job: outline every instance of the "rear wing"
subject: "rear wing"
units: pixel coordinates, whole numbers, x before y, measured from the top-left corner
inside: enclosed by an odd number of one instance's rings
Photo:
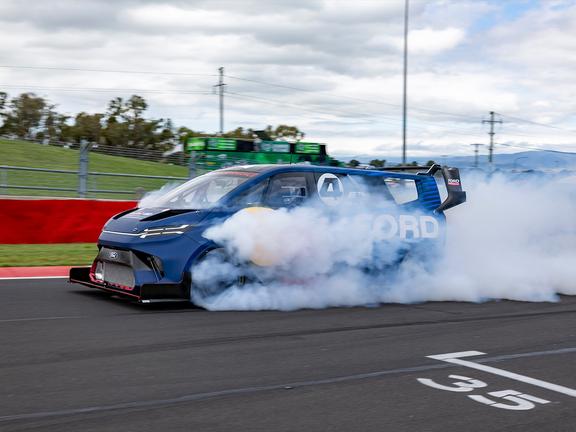
[[[466,202],[466,193],[462,188],[459,171],[458,168],[444,166],[444,168],[438,164],[434,164],[425,172],[417,173],[420,175],[434,176],[439,170],[443,177],[447,192],[447,198],[435,210],[435,212],[439,213]]]

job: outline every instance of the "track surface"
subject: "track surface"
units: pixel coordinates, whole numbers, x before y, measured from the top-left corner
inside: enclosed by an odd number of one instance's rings
[[[576,298],[563,298],[559,304],[500,302],[482,304],[436,303],[421,305],[384,305],[380,307],[289,312],[235,312],[213,313],[186,306],[141,307],[109,298],[98,292],[67,284],[64,280],[0,281],[0,431],[335,431],[576,431],[576,333]],[[486,354],[465,358],[484,370],[449,363],[426,356],[473,350]],[[459,391],[434,388],[431,383],[440,384]],[[517,374],[505,376],[485,367]],[[514,390],[503,400],[501,391]],[[516,411],[509,407],[531,408]]]

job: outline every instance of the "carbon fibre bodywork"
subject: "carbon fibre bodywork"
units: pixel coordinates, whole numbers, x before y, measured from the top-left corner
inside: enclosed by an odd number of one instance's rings
[[[307,199],[320,199],[318,177],[327,174],[334,176],[355,176],[390,179],[394,181],[410,180],[414,182],[417,195],[416,199],[407,204],[412,208],[433,216],[443,227],[445,220],[443,211],[465,201],[465,193],[461,189],[458,169],[434,166],[428,171],[415,174],[396,172],[302,165],[259,165],[227,168],[213,173],[231,173],[248,177],[241,184],[228,192],[207,209],[167,208],[135,208],[112,217],[105,225],[98,241],[99,253],[91,268],[72,268],[70,274],[70,282],[96,288],[143,303],[158,301],[190,300],[190,270],[193,264],[207,252],[218,246],[202,236],[206,229],[225,220],[246,206],[238,205],[238,199],[276,176],[293,173],[300,174],[307,179],[309,192]],[[442,171],[448,192],[447,198],[442,202],[434,173]],[[270,207],[286,207],[281,204]]]

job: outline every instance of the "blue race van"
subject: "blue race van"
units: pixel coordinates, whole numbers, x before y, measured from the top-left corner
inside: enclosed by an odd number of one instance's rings
[[[246,278],[218,283],[213,287],[193,283],[190,270],[215,254],[222,256],[227,254],[221,246],[204,237],[203,233],[210,227],[220,223],[241,210],[254,207],[263,207],[271,209],[292,208],[310,203],[331,207],[338,206],[344,196],[353,196],[349,189],[361,183],[363,192],[368,188],[372,199],[382,200],[404,213],[418,213],[420,221],[406,215],[394,229],[394,234],[399,232],[411,238],[411,248],[430,241],[442,242],[445,226],[445,210],[465,202],[466,194],[462,189],[458,169],[434,165],[426,171],[415,173],[304,165],[263,165],[237,166],[219,170],[197,177],[171,190],[144,206],[128,210],[114,216],[105,225],[98,241],[99,252],[91,267],[71,268],[69,281],[105,291],[109,293],[143,303],[190,300],[199,296],[211,295],[235,284],[243,284]],[[446,187],[445,200],[441,200],[439,183]],[[234,257],[226,256],[229,261],[242,266]],[[435,174],[442,174],[443,181],[436,182]]]

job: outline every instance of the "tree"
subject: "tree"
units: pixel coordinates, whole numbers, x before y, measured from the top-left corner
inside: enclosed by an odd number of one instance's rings
[[[386,160],[374,159],[369,162],[370,165],[376,168],[381,168],[385,166]]]
[[[106,117],[106,125],[103,135],[107,144],[115,146],[125,146],[141,148],[155,148],[158,139],[156,132],[163,120],[147,120],[143,118],[143,114],[149,105],[142,96],[132,95],[129,99],[125,101],[120,97],[116,97],[109,102]]]
[[[143,121],[143,114],[149,106],[143,97],[137,95],[133,95],[123,104],[122,116],[125,121],[129,124],[136,125]]]
[[[7,93],[3,92],[0,91],[0,113],[2,113],[5,107],[6,102],[8,97]]]
[[[276,127],[272,132],[271,136],[272,135],[274,139],[293,141],[299,141],[303,139],[305,135],[305,132],[300,131],[298,127],[294,126],[285,125],[281,124]]]
[[[36,129],[39,127],[44,116],[47,103],[42,97],[38,97],[33,93],[24,93],[19,96],[11,100],[9,106],[9,110],[5,115],[5,123],[3,127],[9,133],[14,133],[20,138],[32,138]]]
[[[176,137],[176,135],[174,131],[174,127],[173,123],[171,119],[162,120],[162,121],[160,126],[161,130],[158,136],[158,142],[164,146],[168,145],[168,146],[172,144]]]
[[[2,121],[2,123],[0,123],[0,134],[4,133],[4,121],[5,115],[4,110],[6,103],[8,95],[4,92],[0,92],[0,118]]]
[[[36,134],[36,139],[45,139],[49,141],[56,141],[54,142],[66,141],[72,137],[71,135],[73,127],[71,127],[68,123],[70,116],[58,113],[55,105],[47,105],[44,111],[42,126],[42,130]]]
[[[199,136],[203,136],[203,132],[196,132],[192,130],[187,127],[182,126],[177,129],[176,133],[176,137],[178,141],[184,145],[186,145],[188,139],[194,137]]]
[[[252,139],[254,135],[254,133],[252,129],[248,128],[249,129],[244,129],[243,127],[239,127],[229,132],[225,132],[222,136],[228,138],[250,139]]]
[[[118,122],[120,117],[124,114],[124,105],[122,97],[116,97],[109,102],[106,114],[106,118],[107,124],[116,123]]]
[[[431,166],[437,163],[434,160],[430,160],[426,162],[426,166],[430,167]]]
[[[359,160],[353,159],[348,162],[348,166],[355,168],[359,166],[360,164]]]
[[[114,121],[110,121],[110,118],[108,118],[106,127],[103,132],[104,139],[107,145],[116,146],[126,146],[128,139],[128,134],[127,125],[124,123]]]
[[[105,114],[98,113],[94,114],[90,114],[82,112],[76,116],[71,134],[74,140],[77,142],[84,140],[94,143],[100,143],[103,136],[103,121]]]
[[[157,132],[162,126],[163,119],[159,119],[157,120],[142,121],[137,124],[137,137],[138,141],[132,141],[133,146],[140,148],[149,149],[160,149],[165,150],[171,146],[166,146],[166,143],[162,143],[165,145],[160,145],[160,141],[159,136],[161,135]]]

